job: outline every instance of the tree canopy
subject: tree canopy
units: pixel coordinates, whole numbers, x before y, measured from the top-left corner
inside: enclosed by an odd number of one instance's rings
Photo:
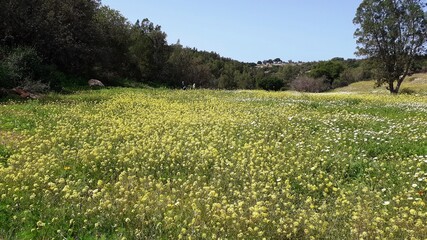
[[[372,77],[371,70],[353,59],[334,58],[328,61],[318,62],[283,61],[279,58],[273,58],[255,63],[246,63],[222,57],[218,53],[205,51],[181,45],[179,41],[175,44],[168,44],[167,35],[160,26],[143,17],[132,23],[118,11],[103,5],[100,0],[0,0],[0,90],[22,87],[28,83],[42,83],[54,90],[62,90],[87,85],[87,80],[94,78],[99,79],[107,86],[123,86],[132,87],[146,85],[177,88],[190,85],[199,88],[244,89],[260,88],[270,90],[291,89],[294,81],[299,80],[300,85],[317,86],[314,92],[323,91]],[[417,36],[425,33],[424,19],[418,1],[383,1],[366,0],[360,5],[355,22],[361,25],[356,34],[359,38],[360,54],[377,60],[380,66],[387,66],[386,70],[377,72],[384,73],[393,66],[396,71],[391,75],[382,74],[380,79],[395,79],[405,74],[400,71],[402,66],[406,69],[422,69],[422,65],[407,68],[413,63],[408,56],[414,56],[422,52],[425,35]],[[393,4],[401,5],[395,15],[389,15],[387,8]],[[409,11],[407,2],[413,3]],[[390,25],[379,25],[384,21]],[[403,35],[394,36],[396,31]],[[409,20],[416,19],[413,25]],[[393,91],[398,91],[392,86]]]
[[[320,62],[314,66],[310,72],[310,76],[316,78],[320,78],[324,77],[331,88],[336,79],[338,79],[343,71],[344,71],[344,65],[340,62],[343,60],[336,59],[338,60],[333,59],[329,61]]]
[[[41,81],[52,86],[62,86],[65,82],[73,84],[85,84],[89,78],[98,78],[108,85],[123,85],[126,81],[169,87],[180,87],[182,83],[207,88],[255,88],[255,64],[245,63],[222,57],[218,53],[202,51],[177,44],[169,45],[166,40],[167,35],[160,27],[144,17],[132,24],[119,12],[104,5],[98,0],[22,0],[11,1],[0,0],[0,88],[10,88],[22,85],[25,81]]]
[[[404,79],[408,74],[414,62],[415,57],[424,53],[427,34],[427,24],[423,8],[426,4],[420,0],[363,0],[357,10],[356,15],[353,21],[358,27],[354,34],[357,39],[358,46],[356,53],[361,56],[366,56],[372,59],[376,65],[378,86],[386,82],[391,93],[398,93],[400,87]]]

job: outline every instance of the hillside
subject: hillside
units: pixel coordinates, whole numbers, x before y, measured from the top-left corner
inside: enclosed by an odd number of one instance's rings
[[[418,73],[408,77],[405,79],[401,87],[401,91],[405,92],[409,92],[417,94],[427,95],[427,73]],[[375,81],[373,80],[371,81],[362,81],[351,84],[345,87],[334,89],[333,92],[352,93],[389,93],[385,86],[375,87]]]

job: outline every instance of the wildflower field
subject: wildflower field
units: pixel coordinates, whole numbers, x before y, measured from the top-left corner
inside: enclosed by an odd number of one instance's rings
[[[89,91],[67,96],[52,96],[48,99],[21,103],[0,103],[0,239],[304,239],[427,239],[427,96],[399,96],[360,94],[298,94],[285,92],[196,90],[192,91],[160,90],[107,89],[96,91]]]

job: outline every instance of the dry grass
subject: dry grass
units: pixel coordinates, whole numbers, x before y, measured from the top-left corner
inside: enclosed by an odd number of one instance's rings
[[[340,92],[363,93],[389,93],[385,86],[375,87],[375,81],[374,80],[370,81],[365,81],[357,82],[345,87],[335,89],[333,92]],[[402,84],[401,90],[406,89],[414,91],[414,93],[418,94],[427,95],[427,73],[418,73],[420,74],[415,74],[406,78]]]

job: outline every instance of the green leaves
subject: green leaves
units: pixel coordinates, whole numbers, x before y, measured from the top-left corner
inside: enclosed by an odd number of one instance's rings
[[[316,65],[313,68],[310,72],[311,77],[316,78],[320,78],[325,77],[329,84],[332,86],[333,82],[340,77],[340,74],[344,71],[344,67],[342,63],[341,63],[337,61],[331,60],[324,62],[320,62]]]
[[[397,1],[389,0],[364,0],[357,9],[356,15],[353,21],[358,27],[354,34],[357,40],[358,45],[356,55],[370,57],[375,61],[378,72],[377,78],[379,86],[386,82],[391,93],[397,93],[403,80],[408,73],[413,63],[415,57],[424,53],[425,49],[424,45],[426,41],[427,31],[426,27],[427,23],[423,10],[424,2],[420,0],[401,0]]]

